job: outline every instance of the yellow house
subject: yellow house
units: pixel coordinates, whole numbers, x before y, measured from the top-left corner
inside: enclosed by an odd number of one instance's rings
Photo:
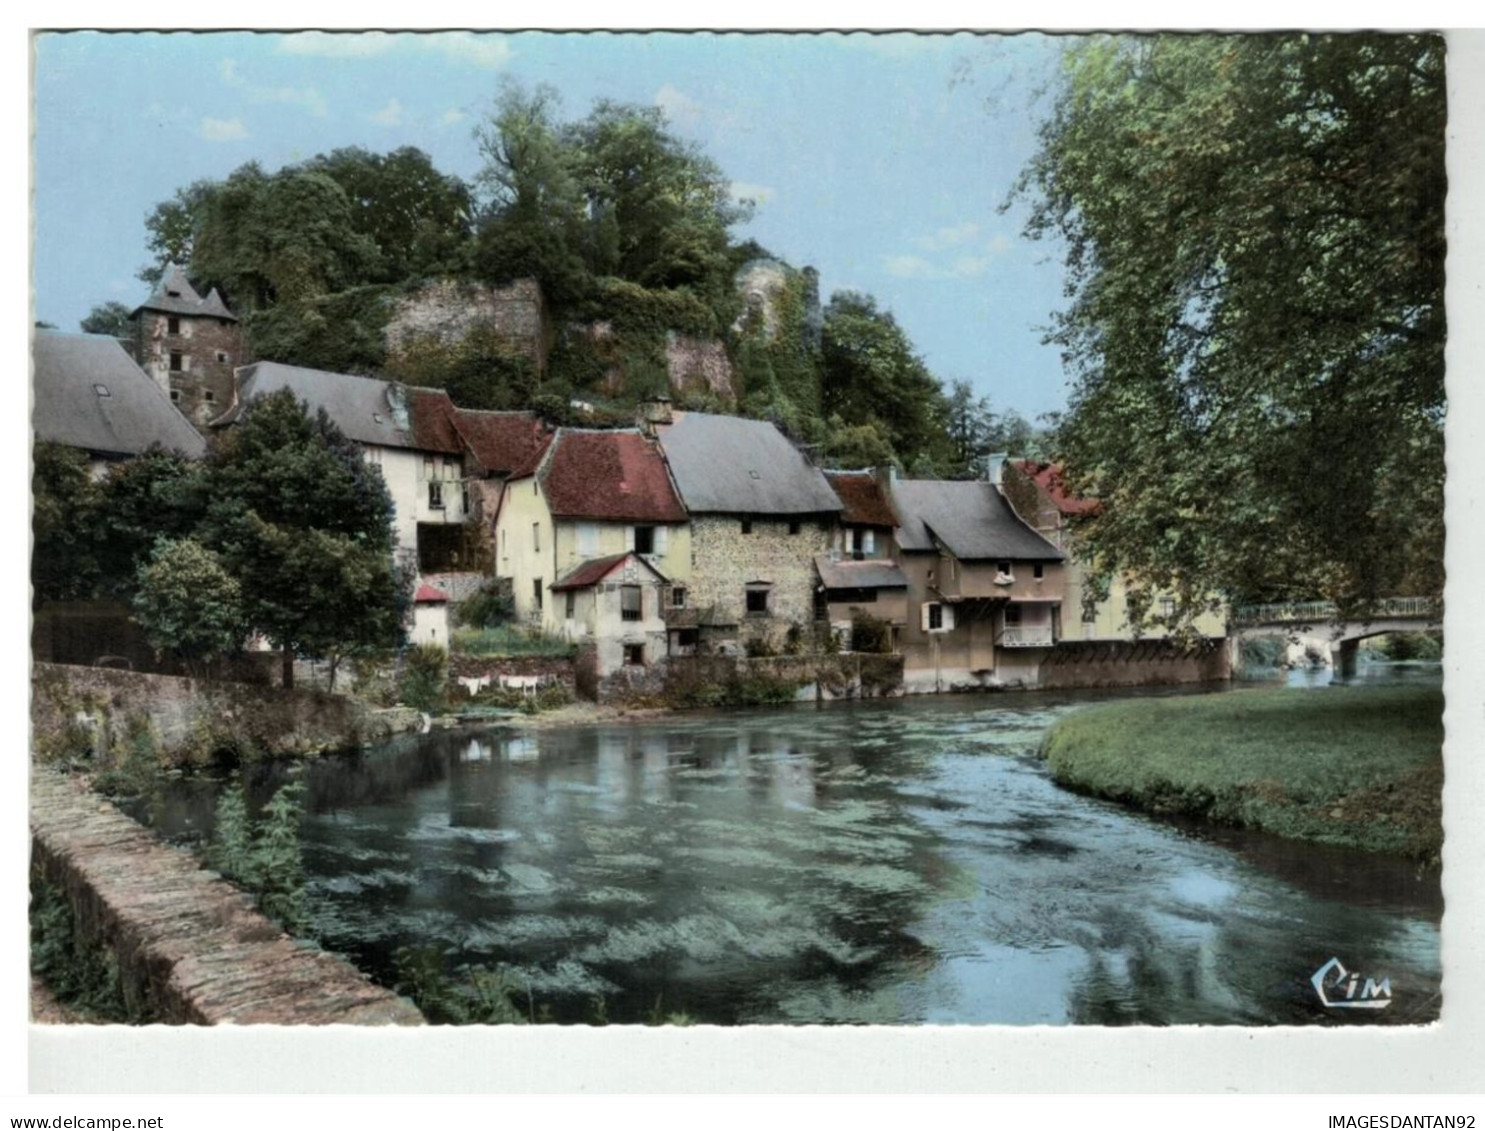
[[[1074,640],[1133,640],[1137,635],[1129,619],[1128,578],[1112,577],[1107,596],[1085,609],[1084,594],[1090,582],[1089,569],[1072,554],[1075,544],[1074,525],[1079,517],[1097,513],[1098,502],[1073,496],[1069,491],[1058,464],[1008,460],[1002,471],[1003,493],[1021,517],[1051,543],[1068,553],[1065,609],[1064,639]],[[1192,620],[1193,628],[1204,637],[1224,637],[1227,631],[1225,610],[1204,612]],[[1157,617],[1174,613],[1174,598],[1168,593],[1156,593],[1149,614]],[[1165,635],[1152,627],[1138,634],[1146,639]]]
[[[511,577],[517,617],[550,633],[576,639],[593,635],[612,636],[608,619],[579,616],[578,593],[587,586],[572,583],[594,562],[606,561],[610,570],[631,553],[661,579],[657,582],[642,570],[644,587],[662,586],[665,610],[687,608],[691,558],[690,526],[656,442],[636,430],[596,431],[561,428],[535,469],[504,482],[494,528],[496,576]],[[638,662],[650,664],[666,651],[651,642]],[[615,653],[623,663],[640,655],[632,651]],[[600,642],[600,660],[612,651]]]

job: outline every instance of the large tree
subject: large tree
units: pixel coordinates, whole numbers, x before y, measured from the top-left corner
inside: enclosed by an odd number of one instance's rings
[[[343,655],[398,646],[409,593],[393,562],[393,505],[378,469],[369,465],[321,409],[313,418],[288,390],[251,401],[240,423],[219,440],[209,459],[213,499],[202,528],[202,541],[220,554],[225,567],[240,583],[245,619],[284,652],[284,684],[291,684],[294,654],[340,659]]]
[[[1442,586],[1444,158],[1444,44],[1436,35],[1097,37],[1067,49],[1060,91],[1020,187],[1035,198],[1029,233],[1065,240],[1070,303],[1054,327],[1076,385],[1057,440],[1074,486],[1104,502],[1081,540],[1095,567],[1178,593],[1181,611],[1195,610],[1214,589],[1242,600],[1321,597],[1356,605],[1386,594],[1438,594]]]

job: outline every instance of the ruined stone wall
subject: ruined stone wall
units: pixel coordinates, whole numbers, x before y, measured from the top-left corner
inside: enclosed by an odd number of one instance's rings
[[[792,623],[807,627],[814,621],[814,597],[817,580],[813,557],[827,552],[835,524],[805,517],[798,520],[799,533],[790,534],[790,519],[751,517],[751,533],[741,533],[743,515],[692,515],[692,570],[687,603],[698,611],[700,625],[738,625],[738,640],[767,638],[774,648],[781,648],[784,634]],[[749,583],[770,582],[767,616],[746,612],[746,593]]]
[[[33,750],[43,757],[91,756],[100,766],[143,754],[167,766],[204,761],[220,748],[235,749],[244,757],[289,755],[345,748],[381,735],[379,725],[361,705],[342,697],[304,689],[273,688],[99,668],[37,663],[32,668],[31,722]]]
[[[72,910],[75,930],[87,944],[104,948],[116,963],[125,1003],[150,1020],[173,1024],[422,1024],[423,1017],[412,1003],[375,984],[340,958],[296,942],[255,909],[251,900],[183,850],[168,846],[88,790],[79,779],[38,766],[32,774],[30,814],[33,874],[62,893]]]
[[[714,338],[700,338],[671,333],[667,335],[666,356],[671,391],[678,395],[703,390],[719,398],[735,400],[734,369],[721,341]]]
[[[204,435],[208,423],[230,408],[234,392],[234,368],[248,362],[239,323],[209,317],[173,316],[157,311],[142,311],[137,321],[136,360],[179,409]],[[177,323],[177,333],[169,333],[172,316]],[[176,368],[172,369],[172,354],[177,355]]]
[[[540,375],[545,373],[553,341],[553,331],[539,284],[533,279],[520,279],[499,287],[448,279],[432,282],[417,292],[397,300],[385,331],[388,354],[393,357],[416,339],[431,336],[444,345],[454,345],[477,327],[486,326],[494,330],[515,351],[530,359]]]

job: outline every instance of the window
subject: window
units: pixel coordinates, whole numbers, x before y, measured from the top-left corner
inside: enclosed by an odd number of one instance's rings
[[[167,318],[167,333],[171,335],[179,335],[180,331],[180,321],[178,317],[172,316]]]
[[[471,512],[471,508],[469,490],[466,484],[461,487],[461,505],[462,513],[468,516]]]
[[[207,403],[214,403],[214,392],[209,389],[203,391],[203,400]]]
[[[848,543],[851,556],[854,560],[861,560],[874,554],[874,531],[867,529],[853,528],[848,531]]]
[[[576,541],[577,555],[582,558],[589,558],[598,556],[599,542],[599,531],[596,523],[584,521],[576,524]]]
[[[1019,605],[1012,604],[1005,607],[1004,614],[1004,622],[1007,627],[1016,627],[1020,625],[1022,620],[1022,611]]]
[[[798,521],[790,521],[788,531],[790,535],[797,535],[801,532],[802,524]]]
[[[423,459],[423,479],[430,480],[434,478],[434,472],[433,457],[426,455]]]
[[[533,580],[533,600],[535,609],[540,610],[543,608],[543,583],[541,578],[537,578]]]
[[[444,510],[442,483],[431,479],[428,483],[428,505],[431,510]]]
[[[951,605],[939,603],[929,603],[920,606],[920,626],[923,631],[932,633],[952,631],[954,627],[954,611]]]
[[[751,520],[743,519],[740,524],[741,533],[745,535],[752,533],[752,524]]]
[[[570,620],[575,619],[576,611],[576,592],[573,590],[568,590],[565,595],[565,619]]]
[[[625,644],[623,648],[623,661],[626,666],[644,666],[644,646],[640,644]]]
[[[222,350],[217,350],[215,355],[216,357],[216,361],[220,363],[228,363],[230,360],[228,353]]]
[[[642,617],[642,588],[637,585],[622,585],[620,589],[621,621],[640,621]]]
[[[672,607],[678,609],[686,607],[687,593],[686,587],[676,586],[672,588],[671,603]]]
[[[179,351],[170,351],[169,356],[169,370],[172,372],[182,372],[184,369],[184,363],[183,354]]]
[[[509,530],[505,528],[501,528],[501,555],[503,559],[508,559],[509,554],[508,541]]]
[[[1164,618],[1169,618],[1173,616],[1175,612],[1175,602],[1173,597],[1169,596],[1163,596],[1159,598],[1159,613]]]
[[[540,552],[541,548],[540,529],[540,523],[535,521],[532,525],[532,547],[534,552]]]
[[[997,573],[1008,577],[1012,577],[1012,563],[1008,561],[1002,561],[997,563]]]
[[[170,399],[174,403],[178,403],[181,399],[181,391],[177,389],[171,389],[169,393]],[[105,393],[104,395],[109,395]]]
[[[651,526],[634,526],[634,551],[639,554],[655,554],[655,528]]]
[[[942,630],[943,624],[943,610],[942,605],[934,603],[927,606],[928,616],[928,627],[930,631]]]
[[[1044,564],[1039,562],[1033,564],[1033,576],[1035,580],[1043,580],[1044,576]]]
[[[749,587],[746,591],[746,610],[749,615],[767,615],[769,611],[769,589],[765,587]]]

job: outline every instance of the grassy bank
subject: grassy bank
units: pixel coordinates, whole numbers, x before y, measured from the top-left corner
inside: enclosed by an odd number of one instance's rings
[[[1431,687],[1360,688],[1335,687],[1310,691],[1264,689],[1209,696],[1138,700],[1091,708],[1066,717],[1051,729],[1042,748],[1055,780],[1066,787],[1161,813],[1179,813],[1320,843],[1437,861],[1442,842],[1442,692]]]

